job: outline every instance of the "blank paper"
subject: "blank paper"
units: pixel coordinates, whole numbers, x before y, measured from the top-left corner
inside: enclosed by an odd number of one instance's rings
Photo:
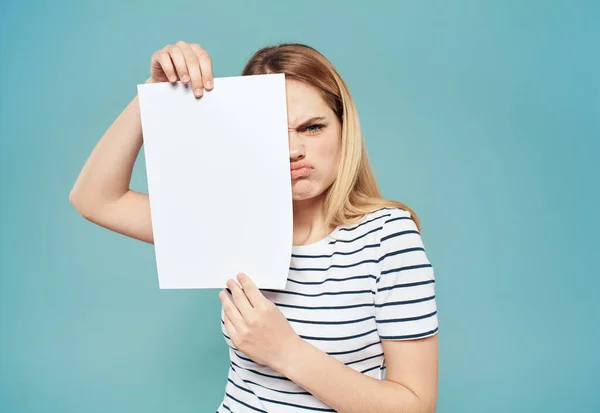
[[[214,89],[199,99],[194,96],[191,87],[180,82],[138,85],[146,168],[159,287],[163,289],[225,288],[227,280],[242,272],[250,276],[260,288],[285,289],[291,255],[293,226],[285,79],[283,74],[215,78]]]

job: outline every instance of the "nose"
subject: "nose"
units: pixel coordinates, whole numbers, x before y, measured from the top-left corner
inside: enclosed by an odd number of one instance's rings
[[[289,136],[290,158],[290,162],[298,161],[304,159],[306,154],[305,148],[301,141],[298,137],[296,133],[290,133]]]

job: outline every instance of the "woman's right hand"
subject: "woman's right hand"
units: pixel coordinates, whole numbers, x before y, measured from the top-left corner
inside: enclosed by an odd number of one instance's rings
[[[179,80],[187,86],[190,82],[196,97],[201,97],[205,90],[212,90],[214,83],[214,78],[212,70],[212,62],[208,53],[199,45],[195,43],[191,44],[179,40],[175,45],[168,45],[153,54],[151,60],[151,83],[166,82],[176,83]]]

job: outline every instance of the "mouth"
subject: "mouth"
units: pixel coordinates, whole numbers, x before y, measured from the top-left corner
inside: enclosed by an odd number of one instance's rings
[[[300,164],[295,164],[291,165],[290,172],[291,172],[291,176],[292,180],[307,176],[311,173],[312,169],[311,165],[306,163],[302,163]]]
[[[303,177],[308,176],[310,173],[312,168],[307,166],[305,167],[298,168],[294,169],[291,169],[291,178],[294,180]]]

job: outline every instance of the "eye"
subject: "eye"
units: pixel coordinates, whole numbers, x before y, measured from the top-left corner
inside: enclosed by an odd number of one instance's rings
[[[307,125],[306,129],[309,133],[313,135],[316,134],[322,130],[326,125],[322,124],[312,124],[308,126]]]

